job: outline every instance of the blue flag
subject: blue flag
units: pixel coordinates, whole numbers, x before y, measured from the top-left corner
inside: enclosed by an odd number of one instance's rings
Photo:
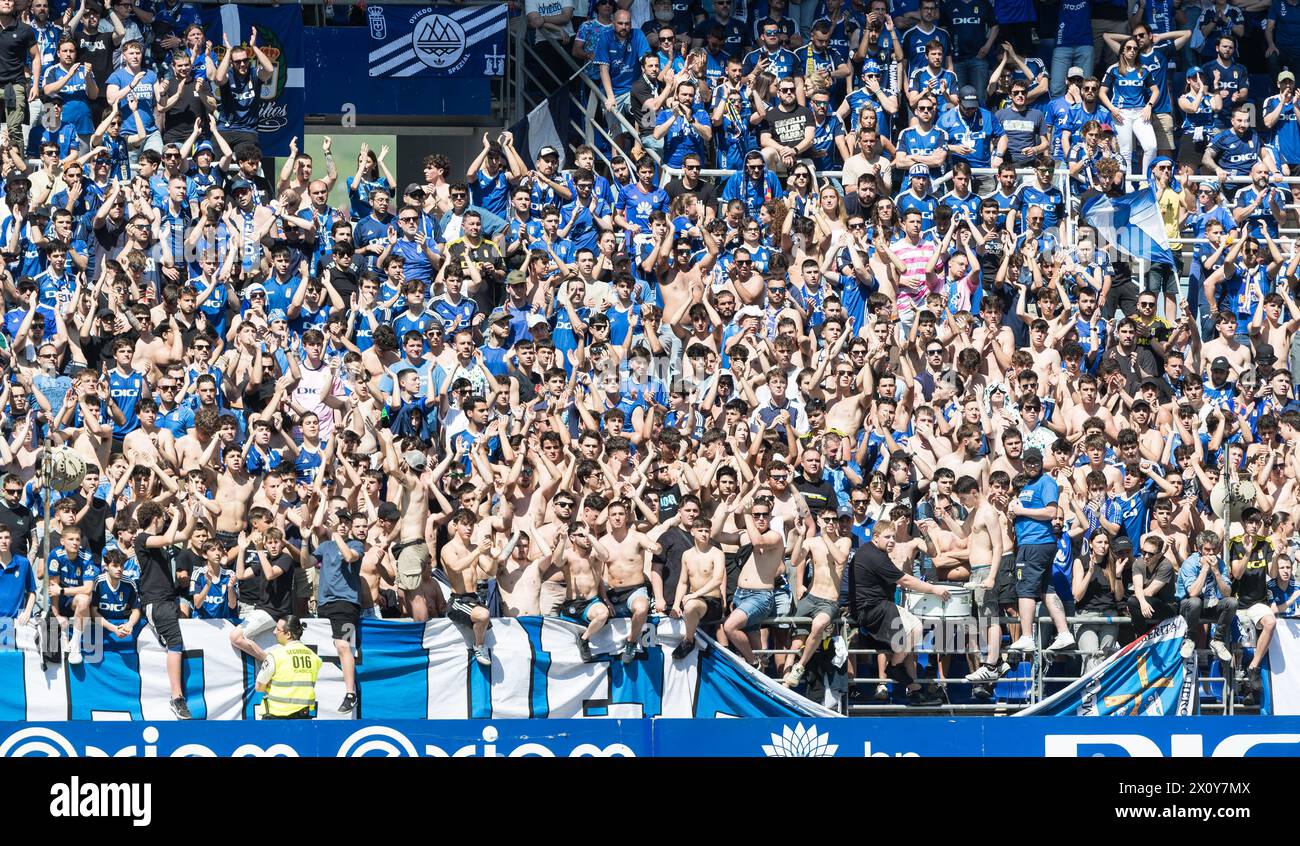
[[[257,32],[257,45],[275,65],[274,75],[261,89],[262,103],[259,118],[259,145],[264,154],[274,156],[288,155],[290,139],[296,137],[302,142],[305,110],[303,31],[301,8],[293,4],[280,7],[227,4],[219,7],[202,7],[202,23],[207,39],[218,45],[223,44],[223,35],[231,45],[247,44],[255,27]]]
[[[1120,197],[1112,197],[1099,193],[1084,196],[1081,214],[1087,223],[1097,229],[1100,238],[1132,257],[1162,264],[1175,265],[1175,260],[1154,191],[1150,186]]]
[[[504,75],[508,5],[503,4],[465,7],[439,6],[416,8],[408,6],[368,6],[367,11],[370,36],[369,77],[494,77]]]
[[[1180,615],[1161,622],[1145,635],[1123,648],[1100,666],[1052,696],[1020,712],[1015,716],[1190,716],[1196,714],[1197,661],[1195,657],[1184,659],[1179,652],[1187,632],[1186,623]]]

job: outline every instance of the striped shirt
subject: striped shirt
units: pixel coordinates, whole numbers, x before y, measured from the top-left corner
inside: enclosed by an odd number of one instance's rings
[[[904,323],[909,322],[912,313],[932,290],[931,280],[927,278],[926,267],[931,257],[938,249],[936,244],[923,238],[920,242],[914,245],[906,236],[892,243],[890,249],[905,266],[898,289],[897,302],[899,317]]]

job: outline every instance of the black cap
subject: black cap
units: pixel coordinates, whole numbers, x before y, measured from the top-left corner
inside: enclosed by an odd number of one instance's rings
[[[97,319],[113,319],[116,317],[116,313],[112,309],[106,308],[101,308],[96,315]]]
[[[423,196],[424,192],[424,186],[418,183],[411,183],[406,186],[404,193],[406,195],[412,195],[417,193]]]
[[[1256,361],[1262,364],[1274,364],[1277,360],[1277,356],[1272,346],[1268,344],[1261,344],[1256,347]]]
[[[1040,449],[1036,448],[1025,449],[1022,455],[1022,463],[1036,463],[1041,464],[1043,461],[1043,455]]]
[[[1218,356],[1212,361],[1210,366],[1210,370],[1222,370],[1227,371],[1231,369],[1230,364],[1227,358],[1222,356]]]
[[[1127,534],[1121,534],[1112,540],[1111,549],[1112,553],[1126,553],[1131,554],[1133,550],[1133,545]]]
[[[395,521],[400,518],[401,512],[395,504],[390,502],[385,502],[380,504],[377,510],[377,515],[378,519],[390,521]]]

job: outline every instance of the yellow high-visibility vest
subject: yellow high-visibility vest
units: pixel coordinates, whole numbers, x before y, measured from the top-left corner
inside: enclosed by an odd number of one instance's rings
[[[284,717],[315,706],[315,685],[322,661],[315,652],[300,642],[292,641],[287,644],[277,644],[268,651],[268,656],[274,659],[275,669],[263,699],[266,714],[275,717]]]

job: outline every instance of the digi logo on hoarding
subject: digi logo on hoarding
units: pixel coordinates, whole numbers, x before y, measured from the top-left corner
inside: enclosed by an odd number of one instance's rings
[[[464,54],[466,46],[466,35],[462,26],[454,19],[422,9],[422,14],[418,14],[413,21],[415,25],[412,31],[412,46],[417,57],[427,66],[440,70],[450,68],[458,63]]]
[[[1198,734],[1176,734],[1169,737],[1168,756],[1154,739],[1143,735],[1125,734],[1049,734],[1044,737],[1044,753],[1046,757],[1205,757],[1205,738]],[[1229,735],[1215,745],[1209,757],[1244,757],[1257,746],[1300,744],[1300,734],[1277,733],[1273,734],[1247,734]]]

